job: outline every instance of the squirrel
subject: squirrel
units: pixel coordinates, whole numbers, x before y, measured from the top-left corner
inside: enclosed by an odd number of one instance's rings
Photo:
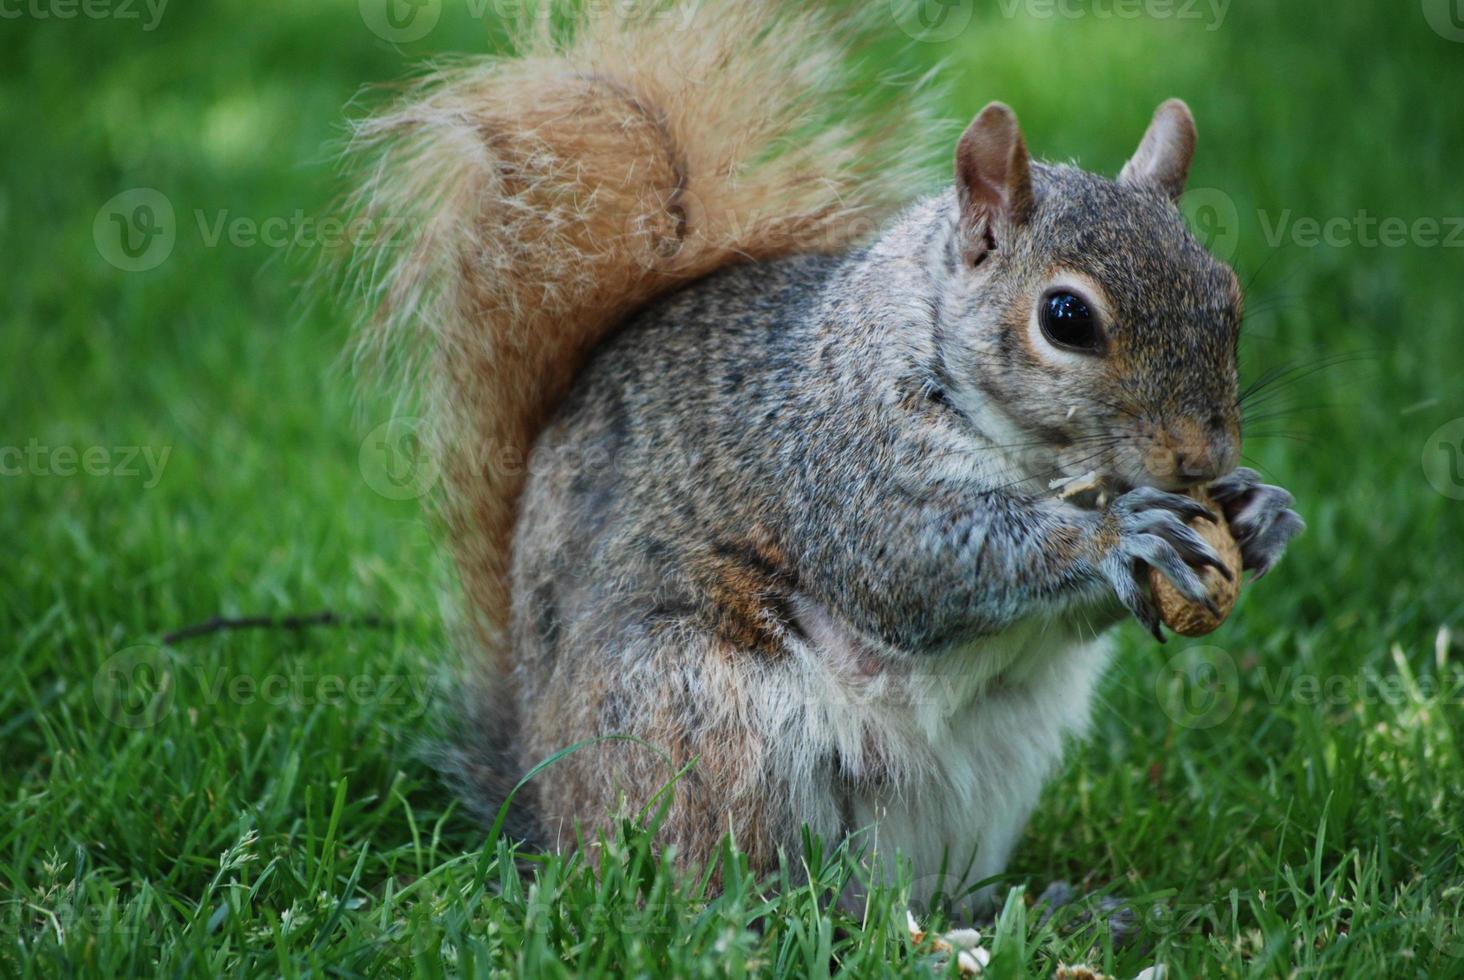
[[[910,865],[918,891],[989,897],[1065,742],[1084,730],[1114,624],[1129,615],[1164,639],[1144,575],[1156,567],[1190,600],[1204,600],[1200,572],[1221,560],[1186,522],[1215,515],[1183,491],[1203,484],[1239,542],[1245,568],[1264,575],[1303,526],[1288,493],[1238,465],[1237,347],[1244,299],[1236,275],[1190,235],[1178,207],[1195,147],[1195,122],[1183,101],[1164,102],[1117,180],[1031,159],[1011,108],[991,102],[954,144],[954,178],[929,195],[912,147],[932,123],[918,96],[883,108],[863,104],[847,74],[849,37],[830,12],[745,0],[693,8],[690,26],[657,11],[628,16],[589,5],[570,29],[540,18],[520,31],[513,53],[437,70],[356,127],[352,146],[362,169],[351,207],[410,230],[408,241],[364,246],[365,348],[404,368],[399,381],[418,403],[441,476],[438,500],[465,595],[471,666],[461,738],[446,759],[469,804],[533,847],[571,848],[624,816],[659,807],[657,834],[687,868],[710,865],[729,832],[755,871],[774,871],[805,833],[862,840],[876,875]],[[1050,492],[1051,479],[1095,472],[1116,490],[1102,506],[1086,507]]]

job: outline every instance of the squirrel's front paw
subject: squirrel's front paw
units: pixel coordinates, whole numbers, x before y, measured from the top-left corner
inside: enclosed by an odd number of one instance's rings
[[[1218,618],[1219,614],[1198,571],[1208,565],[1217,569],[1228,579],[1232,576],[1220,554],[1186,523],[1196,518],[1215,519],[1216,515],[1191,497],[1141,486],[1119,497],[1110,504],[1104,517],[1108,532],[1115,536],[1100,566],[1124,606],[1161,642],[1160,616],[1143,584],[1147,577],[1143,565],[1153,566],[1165,576],[1185,598],[1205,606]]]
[[[1223,509],[1231,531],[1242,552],[1243,568],[1255,570],[1255,580],[1266,574],[1282,556],[1290,540],[1302,532],[1305,526],[1299,515],[1291,508],[1293,496],[1281,487],[1262,483],[1260,474],[1250,468],[1240,468],[1213,484],[1208,490],[1211,496]]]

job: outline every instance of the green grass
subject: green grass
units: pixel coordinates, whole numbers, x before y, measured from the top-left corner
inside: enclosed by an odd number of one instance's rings
[[[443,617],[450,572],[415,503],[373,493],[359,460],[364,435],[390,415],[379,403],[353,410],[339,356],[347,331],[337,311],[300,300],[305,266],[283,249],[210,240],[216,222],[321,213],[337,187],[330,156],[343,106],[363,84],[397,79],[422,55],[487,47],[494,31],[453,4],[428,37],[394,49],[365,30],[355,1],[170,4],[159,22],[25,17],[0,21],[0,250],[7,268],[0,325],[0,447],[13,447],[0,480],[0,631],[0,972],[7,974],[527,974],[928,973],[939,969],[905,937],[899,890],[877,893],[862,919],[826,910],[850,862],[811,847],[812,886],[750,879],[729,851],[720,898],[671,874],[636,827],[575,858],[520,856],[465,818],[423,760],[453,643]],[[1086,962],[1122,977],[1162,961],[1179,976],[1464,976],[1464,862],[1461,858],[1464,503],[1433,488],[1452,489],[1434,431],[1464,415],[1463,247],[1396,245],[1271,243],[1267,233],[1285,219],[1464,217],[1464,47],[1431,31],[1418,4],[1243,3],[1221,21],[1036,16],[1046,5],[985,3],[958,37],[890,54],[908,70],[945,59],[953,118],[1000,97],[1019,109],[1033,152],[1115,171],[1163,96],[1186,96],[1203,128],[1193,187],[1215,188],[1251,299],[1245,372],[1361,354],[1286,385],[1246,452],[1295,493],[1311,530],[1214,637],[1158,648],[1127,625],[1092,735],[1046,792],[1011,868],[1012,894],[988,937],[994,976],[1048,975],[1058,962]],[[162,191],[177,212],[177,244],[158,268],[129,274],[104,261],[93,241],[93,218],[112,196],[138,186]],[[1141,942],[1115,951],[1074,912],[1040,925],[1030,898],[1057,877],[1135,902]],[[387,617],[390,627],[232,632],[164,645],[163,632],[213,616],[318,611]]]

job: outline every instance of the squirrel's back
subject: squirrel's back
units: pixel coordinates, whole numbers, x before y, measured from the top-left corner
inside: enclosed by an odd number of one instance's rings
[[[518,671],[547,677],[556,667],[558,635],[578,633],[555,624],[556,610],[582,604],[555,601],[558,589],[588,589],[618,595],[634,607],[656,602],[713,613],[694,583],[678,582],[664,574],[696,563],[690,551],[707,546],[709,528],[738,523],[738,509],[757,507],[755,488],[778,475],[749,469],[777,454],[782,424],[796,417],[809,383],[810,312],[844,257],[810,255],[727,268],[651,305],[594,354],[540,438],[531,459],[520,524],[534,533],[515,542],[513,575]]]

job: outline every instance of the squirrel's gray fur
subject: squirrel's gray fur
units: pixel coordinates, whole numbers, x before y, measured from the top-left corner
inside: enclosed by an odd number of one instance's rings
[[[638,310],[606,321],[563,357],[579,369],[533,425],[527,473],[514,496],[507,620],[480,634],[493,645],[453,762],[470,802],[491,821],[524,772],[569,744],[591,741],[538,773],[513,797],[511,833],[556,848],[651,803],[677,774],[660,833],[686,863],[701,865],[729,831],[759,870],[798,848],[803,826],[830,840],[861,832],[880,868],[903,856],[926,894],[944,866],[946,893],[999,873],[1067,736],[1082,730],[1106,653],[1102,633],[1128,610],[1157,634],[1158,621],[1140,573],[1153,564],[1194,600],[1205,595],[1197,570],[1220,559],[1184,522],[1206,511],[1178,489],[1210,483],[1252,570],[1267,571],[1300,527],[1286,494],[1236,467],[1240,428],[1235,357],[1243,297],[1233,273],[1192,239],[1176,207],[1195,140],[1188,109],[1168,102],[1117,182],[1064,166],[1031,164],[1010,109],[989,105],[960,140],[954,186],[908,206],[871,241],[807,255],[781,245],[759,262],[727,256],[651,289],[631,288]],[[1097,347],[1075,353],[1045,340],[1036,305],[1055,288],[1081,295],[1102,324]],[[1092,472],[1121,491],[1104,508],[1084,509],[1051,493],[1048,480]],[[449,466],[453,533],[472,534],[475,467]],[[632,71],[612,79],[643,116],[655,104]],[[452,331],[500,329],[459,313]],[[471,595],[480,564],[458,552]],[[683,239],[697,230],[697,207],[679,216]],[[496,275],[532,278],[534,270],[500,262]]]

